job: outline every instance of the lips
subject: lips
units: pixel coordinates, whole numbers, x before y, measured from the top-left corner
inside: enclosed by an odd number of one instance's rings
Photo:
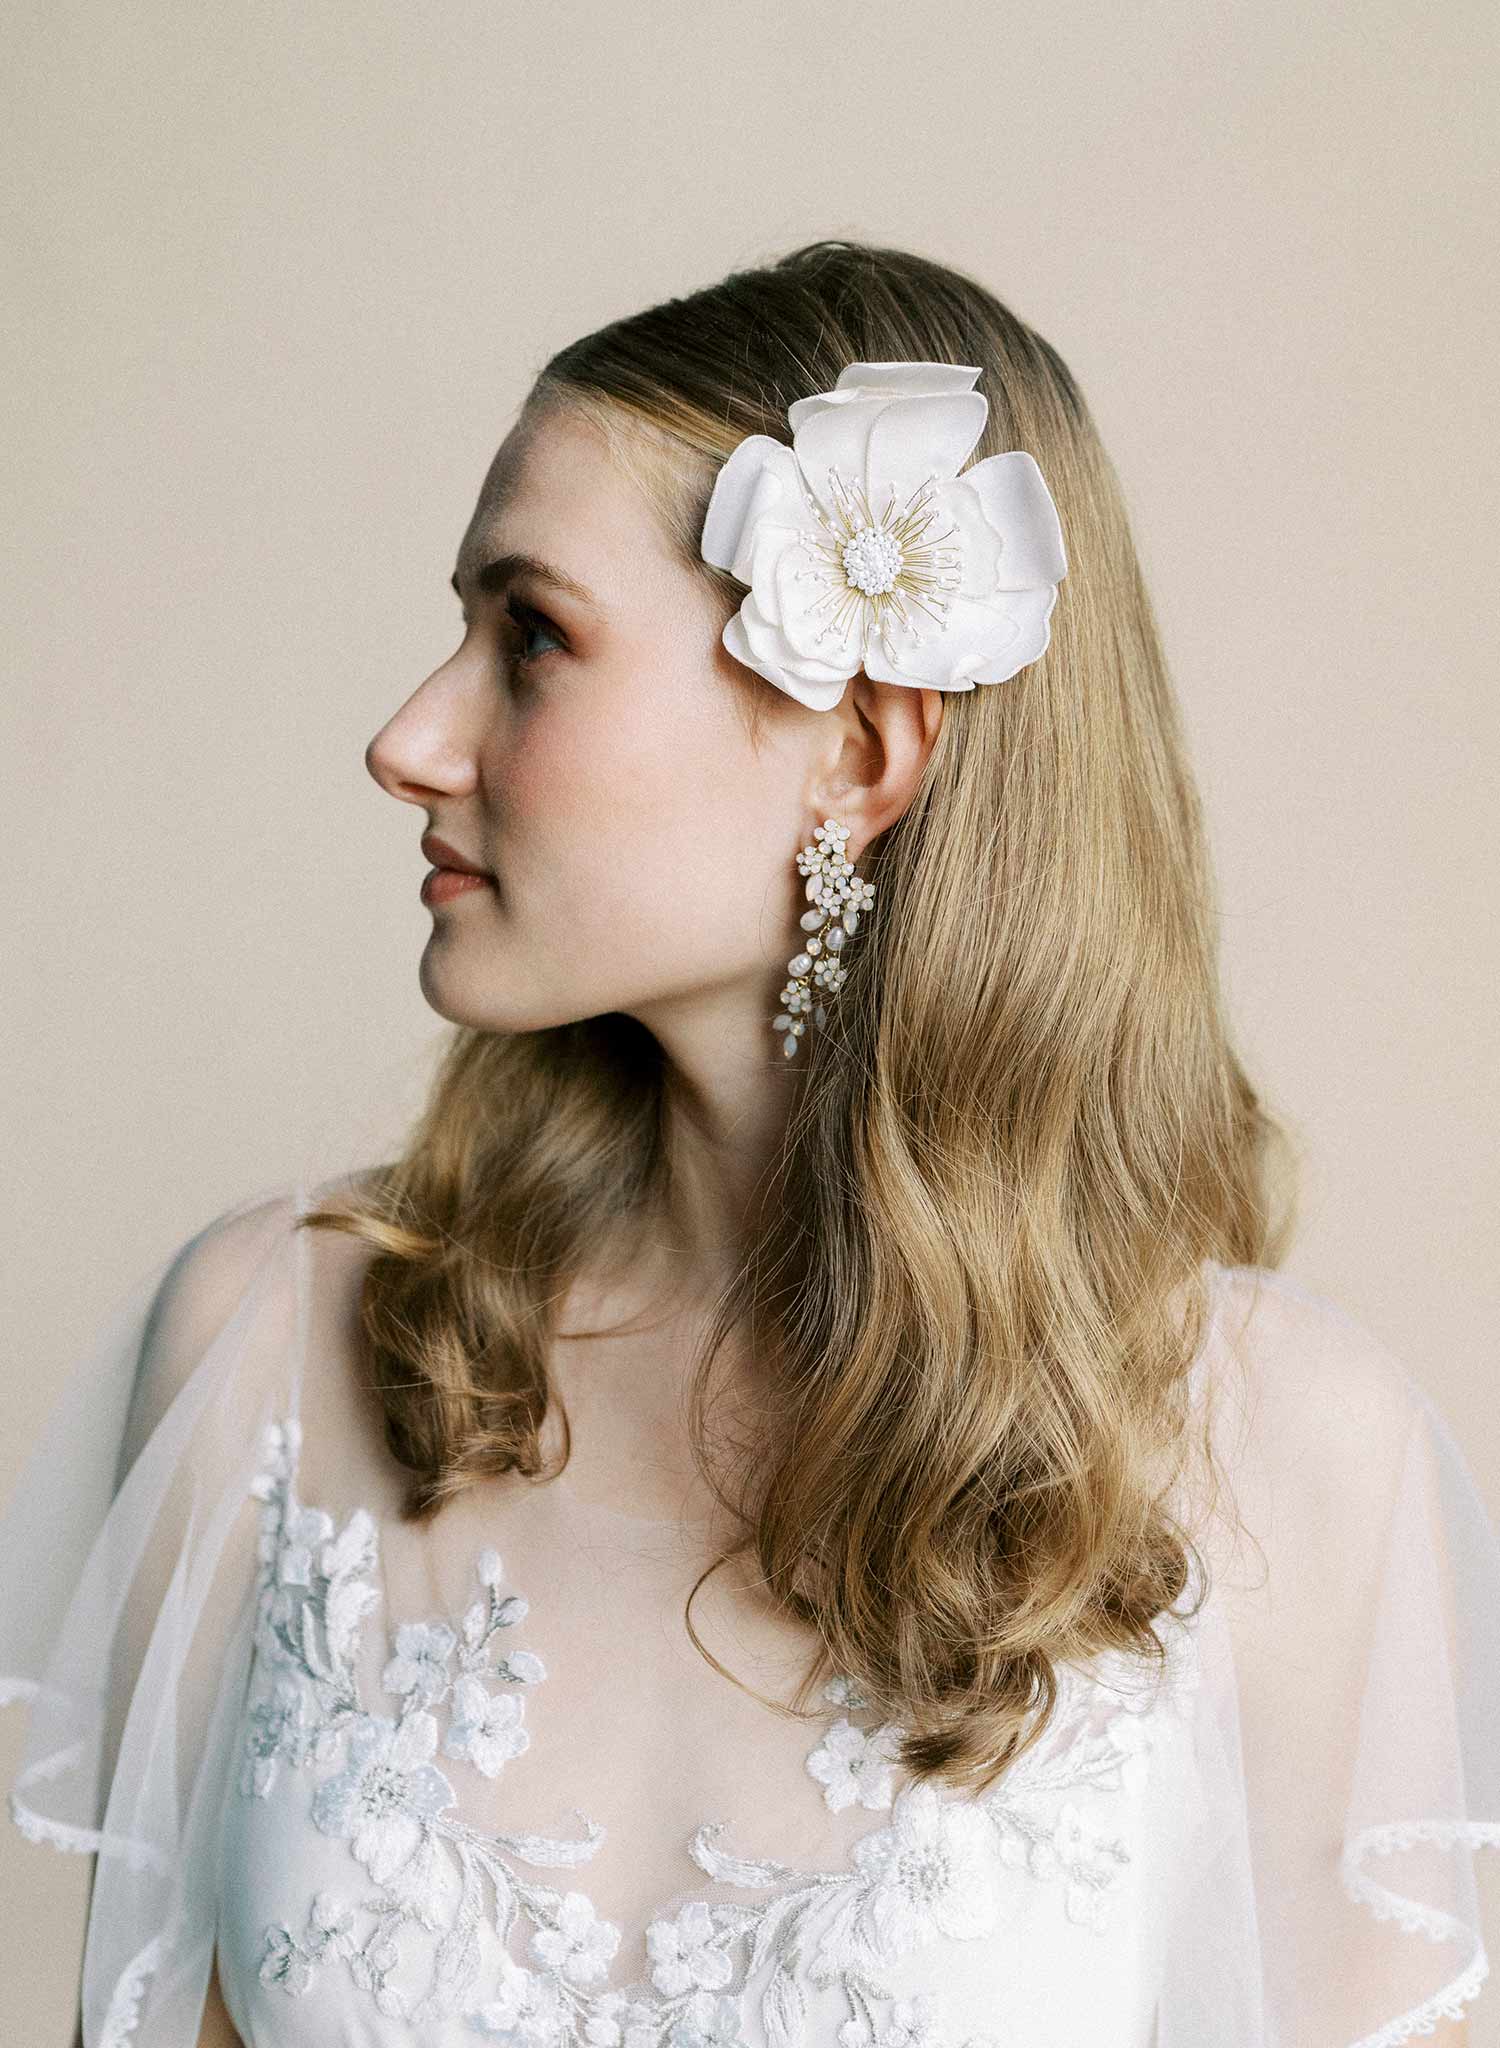
[[[427,833],[420,839],[421,850],[434,867],[494,880],[492,871],[468,859],[435,834]]]

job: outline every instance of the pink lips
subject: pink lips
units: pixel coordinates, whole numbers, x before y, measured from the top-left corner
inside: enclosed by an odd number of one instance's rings
[[[422,851],[435,867],[488,877],[491,871],[464,856],[456,849],[430,830],[423,836],[420,843]]]
[[[493,889],[494,884],[492,877],[443,867],[436,867],[429,870],[423,880],[420,893],[422,901],[429,906],[445,903],[452,899],[475,890]]]
[[[421,898],[428,906],[444,903],[477,888],[493,888],[496,880],[491,873],[468,859],[435,833],[427,831],[420,842],[422,851],[434,864],[421,885]]]

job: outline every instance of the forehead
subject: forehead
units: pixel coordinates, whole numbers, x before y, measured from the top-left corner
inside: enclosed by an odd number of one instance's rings
[[[588,421],[560,410],[518,425],[502,443],[489,468],[459,550],[455,571],[465,592],[486,561],[512,551],[543,558],[597,593],[604,602],[652,569],[674,568],[649,499],[614,456],[603,434]]]

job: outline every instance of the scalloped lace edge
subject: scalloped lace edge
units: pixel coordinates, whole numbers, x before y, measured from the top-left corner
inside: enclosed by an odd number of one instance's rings
[[[153,1845],[105,1831],[81,1827],[47,1817],[28,1806],[13,1789],[7,1802],[11,1819],[23,1835],[33,1842],[68,1852],[123,1857],[132,1871],[153,1869],[167,1874],[170,1866]]]
[[[1428,1998],[1352,2044],[1350,2048],[1398,2048],[1415,2037],[1431,2035],[1440,2020],[1462,2020],[1489,1975],[1489,1962],[1480,1928],[1440,1909],[1392,1890],[1360,1867],[1366,1856],[1388,1855],[1421,1843],[1450,1847],[1500,1848],[1500,1822],[1434,1820],[1374,1824],[1360,1830],[1346,1842],[1340,1861],[1340,1876],[1348,1896],[1381,1920],[1395,1920],[1404,1932],[1424,1934],[1431,1941],[1461,1942],[1468,1951],[1463,1968]]]
[[[152,1936],[117,1978],[100,2036],[99,2048],[126,2048],[139,2023],[141,2003],[146,1982],[160,1964],[163,1947],[162,1935]]]
[[[12,1790],[7,1801],[11,1817],[24,1836],[34,1842],[72,1853],[126,1854],[132,1868],[140,1869],[149,1861],[161,1865],[160,1857],[127,1839],[49,1819],[26,1806]],[[146,1982],[160,1964],[165,1947],[162,1933],[153,1934],[117,1977],[110,1997],[97,2048],[126,2048],[137,2030]]]

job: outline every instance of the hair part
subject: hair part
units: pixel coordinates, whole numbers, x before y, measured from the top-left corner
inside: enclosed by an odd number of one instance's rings
[[[913,253],[828,239],[605,326],[549,359],[522,416],[563,405],[594,422],[653,507],[682,561],[718,589],[727,621],[745,587],[701,558],[698,540],[717,468],[747,433],[789,440],[786,409],[857,361],[940,360],[978,365],[990,415],[975,457],[1024,447],[1045,473],[1068,540],[1069,566],[1044,655],[1007,683],[953,694],[911,805],[866,851],[877,892],[824,1029],[805,1040],[807,1068],[736,1272],[716,1306],[691,1382],[690,1425],[700,1465],[745,1532],[712,1566],[752,1549],[769,1592],[810,1627],[817,1645],[798,1702],[830,1669],[850,1673],[907,1732],[901,1762],[914,1775],[985,1785],[1047,1726],[1062,1664],[1110,1651],[1161,1662],[1155,1619],[1180,1599],[1203,1555],[1176,1508],[1191,1474],[1210,1512],[1220,1498],[1207,1421],[1193,1431],[1188,1373],[1207,1327],[1206,1263],[1279,1264],[1292,1221],[1281,1134],[1235,1056],[1223,1010],[1206,842],[1170,681],[1117,478],[1075,381],[1055,350],[977,281]],[[369,1242],[362,1306],[366,1362],[393,1454],[412,1474],[406,1513],[429,1517],[479,1478],[508,1470],[538,1478],[556,1305],[575,1276],[627,1251],[674,1193],[665,1133],[670,1072],[652,1033],[612,1013],[535,1032],[455,1031],[402,1155],[370,1171],[358,1196],[304,1219]],[[756,1439],[726,1446],[713,1372],[731,1338],[753,1359],[761,1418]],[[737,680],[752,729],[779,710],[779,694],[748,670]]]

